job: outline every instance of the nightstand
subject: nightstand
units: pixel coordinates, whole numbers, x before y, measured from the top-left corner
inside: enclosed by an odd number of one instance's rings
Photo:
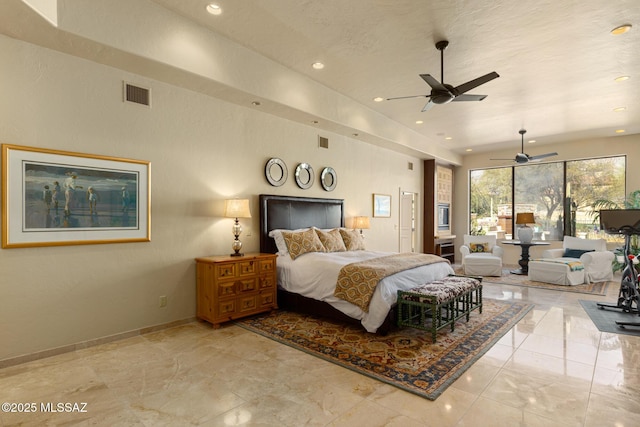
[[[223,256],[216,256],[196,258],[197,268],[197,317],[210,323],[217,328],[224,322],[271,310],[277,309],[276,274],[276,255],[264,253],[249,253],[241,257]]]

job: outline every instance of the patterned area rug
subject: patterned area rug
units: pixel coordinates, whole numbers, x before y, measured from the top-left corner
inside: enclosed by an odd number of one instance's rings
[[[597,295],[606,295],[610,282],[601,282],[571,286],[565,286],[528,280],[528,276],[524,275],[511,274],[509,269],[515,269],[516,267],[503,269],[501,277],[495,277],[487,276],[483,278],[483,283],[489,283],[502,284],[552,290],[558,291]],[[464,274],[461,266],[454,266],[455,274]]]
[[[485,299],[482,313],[474,311],[468,324],[463,318],[456,323],[454,333],[447,327],[438,333],[437,342],[433,344],[429,332],[411,328],[399,329],[383,336],[368,333],[358,325],[348,325],[292,312],[278,311],[238,321],[237,325],[277,341],[352,370],[429,399],[434,400],[467,369],[489,349],[531,309],[534,305]]]

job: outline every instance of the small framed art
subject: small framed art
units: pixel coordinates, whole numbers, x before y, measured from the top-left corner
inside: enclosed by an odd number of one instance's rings
[[[377,194],[373,194],[373,217],[391,217],[391,195]]]

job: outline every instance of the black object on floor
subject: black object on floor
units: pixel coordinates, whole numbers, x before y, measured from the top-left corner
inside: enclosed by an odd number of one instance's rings
[[[594,301],[579,300],[580,303],[598,329],[602,332],[616,333],[636,336],[640,336],[640,327],[630,326],[621,327],[616,324],[616,321],[629,322],[640,322],[640,317],[638,314],[626,313],[618,309],[600,309],[597,305],[598,302]]]

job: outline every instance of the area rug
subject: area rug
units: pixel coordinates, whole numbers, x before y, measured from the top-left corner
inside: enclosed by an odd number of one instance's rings
[[[484,299],[482,314],[474,310],[468,323],[464,318],[455,323],[455,332],[446,327],[438,333],[437,342],[433,343],[429,332],[411,328],[397,329],[384,336],[368,333],[359,325],[351,325],[287,311],[278,311],[238,321],[236,324],[246,329],[370,377],[384,382],[433,401],[488,350],[532,308],[532,304]]]
[[[596,295],[606,295],[610,282],[601,282],[571,286],[566,286],[534,281],[529,280],[527,275],[521,275],[511,274],[509,269],[503,269],[501,277],[495,277],[487,276],[483,278],[483,283],[487,283],[502,284],[516,286],[528,287],[566,292],[578,293]],[[462,268],[458,266],[454,266],[455,274],[464,274]],[[515,269],[516,267],[510,268]]]
[[[622,334],[636,336],[640,336],[640,327],[630,326],[621,327],[616,324],[615,321],[628,322],[632,322],[640,324],[640,317],[636,314],[625,313],[617,309],[602,309],[598,308],[597,303],[602,302],[612,305],[616,305],[616,301],[593,301],[579,300],[580,303],[598,329],[602,332]]]

